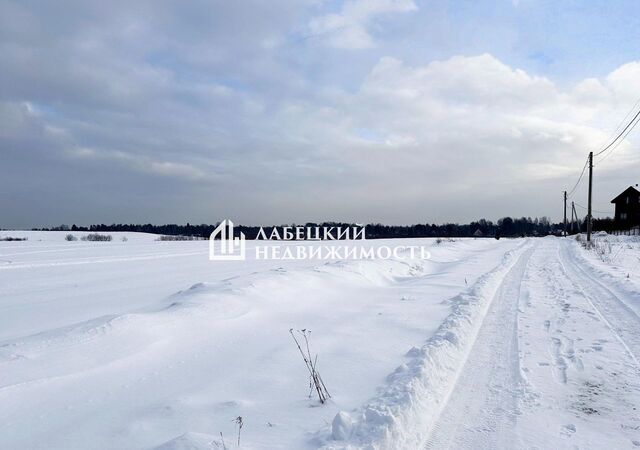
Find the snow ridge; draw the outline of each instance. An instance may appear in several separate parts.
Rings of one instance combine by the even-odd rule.
[[[387,385],[353,417],[344,411],[339,412],[334,419],[329,434],[325,431],[319,434],[319,443],[324,450],[418,448],[423,445],[444,404],[453,388],[491,303],[506,273],[510,271],[522,255],[532,245],[529,239],[518,247],[506,253],[498,266],[478,279],[476,283],[464,292],[450,299],[452,311],[435,333],[421,348],[414,347],[407,354],[411,361],[401,365],[387,377]]]

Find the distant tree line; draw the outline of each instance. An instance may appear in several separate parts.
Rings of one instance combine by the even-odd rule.
[[[394,225],[372,224],[366,225],[366,238],[371,239],[404,238],[437,237],[471,237],[475,236],[490,237],[544,236],[552,234],[559,234],[563,228],[562,223],[552,223],[547,217],[537,218],[526,217],[516,218],[506,217],[494,222],[484,219],[464,224],[452,223],[436,224]],[[168,224],[163,225],[143,224],[97,224],[86,227],[74,225],[63,225],[56,227],[39,229],[45,231],[76,231],[99,232],[139,232],[166,235],[174,235],[208,237],[218,224],[204,224],[194,225],[187,223],[186,225]],[[356,224],[334,222],[312,223],[298,224],[298,226],[313,227],[352,227]],[[247,239],[255,239],[258,234],[260,227],[238,225],[235,229],[244,233]],[[603,229],[598,227],[610,226],[606,219],[594,219],[594,230]],[[262,227],[268,237],[274,228],[283,228],[285,225],[273,227]]]
[[[470,237],[477,236],[490,237],[501,236],[505,237],[528,236],[545,236],[550,234],[559,233],[562,229],[562,224],[553,224],[547,217],[537,218],[524,217],[518,218],[505,217],[495,222],[483,219],[465,224],[452,223],[438,224],[419,224],[408,226],[390,226],[379,224],[366,225],[366,234],[368,238],[400,238],[423,237]]]

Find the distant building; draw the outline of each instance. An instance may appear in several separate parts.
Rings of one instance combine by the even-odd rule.
[[[631,186],[624,191],[612,200],[610,202],[615,204],[615,214],[614,218],[616,225],[625,228],[629,228],[640,225],[640,191]]]
[[[481,230],[479,229],[477,229],[473,234],[474,237],[480,237],[484,236]]]

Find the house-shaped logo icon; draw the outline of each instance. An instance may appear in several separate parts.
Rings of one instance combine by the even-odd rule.
[[[240,232],[238,237],[234,237],[234,224],[229,220],[224,220],[219,225],[210,235],[209,246],[209,260],[245,260],[246,253],[245,244],[245,237],[244,233]]]

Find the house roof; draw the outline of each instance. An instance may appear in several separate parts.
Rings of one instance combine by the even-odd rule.
[[[618,196],[611,200],[611,203],[617,203],[617,202],[622,200],[622,197],[631,194],[631,195],[640,196],[640,191],[639,191],[632,186],[629,186],[626,190],[619,194]]]

